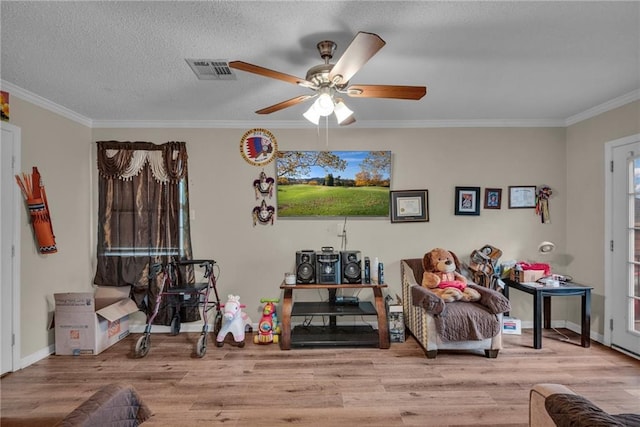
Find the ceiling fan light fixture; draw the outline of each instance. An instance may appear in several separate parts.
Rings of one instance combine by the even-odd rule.
[[[350,117],[353,115],[353,111],[348,108],[345,103],[341,100],[339,100],[335,105],[334,111],[338,124],[342,124],[344,122]]]
[[[312,123],[316,125],[320,124],[319,123],[320,115],[317,111],[315,107],[315,102],[303,115],[304,117]]]
[[[334,106],[334,101],[331,95],[328,90],[323,90],[313,105],[316,110],[320,116],[327,116],[331,114],[334,110],[335,104]]]

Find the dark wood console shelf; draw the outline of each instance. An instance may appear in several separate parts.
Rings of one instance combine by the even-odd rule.
[[[382,292],[387,284],[308,284],[288,285],[283,283],[280,287],[284,292],[281,325],[282,329],[280,343],[281,349],[288,350],[294,347],[344,346],[363,346],[383,348],[390,348],[387,319]],[[336,289],[371,289],[374,294],[374,303],[366,301],[361,302],[356,305],[340,304],[335,303]],[[293,290],[311,290],[327,289],[329,293],[329,301],[317,302],[293,302]],[[378,330],[366,325],[338,325],[336,319],[341,316],[377,316]],[[291,329],[291,316],[329,316],[329,325],[299,325]]]

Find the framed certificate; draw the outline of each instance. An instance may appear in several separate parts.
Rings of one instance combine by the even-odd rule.
[[[406,222],[425,222],[429,221],[428,204],[428,190],[408,190],[404,191],[390,191],[391,205],[391,223]]]
[[[522,208],[535,208],[536,204],[536,186],[509,186],[509,209]]]

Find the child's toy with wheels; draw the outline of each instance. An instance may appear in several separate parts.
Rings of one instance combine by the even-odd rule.
[[[232,334],[234,340],[238,347],[244,347],[245,343],[245,327],[248,326],[251,330],[251,321],[248,315],[241,310],[247,306],[240,304],[240,296],[228,295],[228,301],[220,306],[223,307],[223,312],[222,325],[216,339],[216,346],[222,347],[228,333]]]
[[[278,323],[275,303],[279,303],[279,299],[268,299],[264,298],[259,301],[265,304],[262,312],[262,316],[259,322],[258,329],[258,333],[253,338],[254,344],[261,344],[278,343],[280,331],[280,327]]]

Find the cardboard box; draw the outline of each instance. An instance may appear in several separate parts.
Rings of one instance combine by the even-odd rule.
[[[129,334],[129,314],[139,310],[134,301],[129,298],[130,287],[98,287],[95,293],[88,292],[64,293],[54,294],[55,304],[54,322],[55,326],[55,350],[57,355],[97,355]]]
[[[393,303],[391,298],[387,297],[385,301],[386,305],[390,342],[397,342],[401,343],[405,341],[405,328],[403,312],[403,306],[397,303]]]
[[[514,281],[519,283],[526,282],[534,282],[541,278],[545,276],[545,270],[516,270],[512,268],[510,271],[510,279]]]
[[[521,333],[521,323],[520,319],[509,317],[503,317],[503,334],[507,334],[520,335]]]

